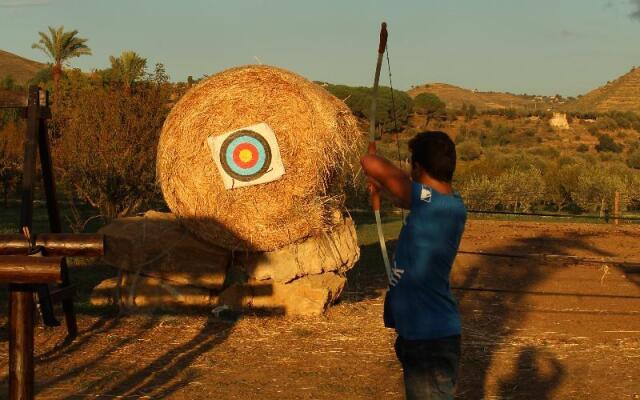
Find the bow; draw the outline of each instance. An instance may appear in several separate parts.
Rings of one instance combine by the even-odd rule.
[[[377,153],[375,133],[377,96],[381,67],[386,47],[387,39],[388,35],[385,21],[381,26],[380,37],[374,81],[372,92],[372,97],[370,115],[370,138],[368,148],[368,154],[374,155]],[[374,185],[371,191],[370,198],[376,221],[378,236],[385,268],[389,282],[391,282],[392,273],[382,227],[380,212],[381,202],[380,195]]]

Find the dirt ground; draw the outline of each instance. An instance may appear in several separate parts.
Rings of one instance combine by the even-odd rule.
[[[211,317],[209,310],[141,316],[119,316],[113,311],[83,307],[79,316],[81,335],[72,343],[64,343],[64,329],[36,328],[37,399],[403,399],[401,370],[393,351],[394,332],[383,328],[381,319],[385,279],[376,243],[363,233],[362,262],[349,273],[349,282],[340,302],[321,317],[291,319],[248,314],[231,323]],[[552,262],[543,264],[535,260],[469,255],[458,256],[452,280],[463,317],[463,355],[458,392],[459,399],[640,399],[640,266]],[[543,253],[640,259],[640,226],[510,222],[470,220],[461,250],[519,254]],[[5,316],[0,331],[0,396],[6,396],[8,351]],[[76,270],[73,276],[80,280],[84,271]]]

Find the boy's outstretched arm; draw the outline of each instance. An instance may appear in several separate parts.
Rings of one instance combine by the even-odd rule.
[[[380,189],[382,194],[386,196],[398,206],[406,209],[410,209],[411,203],[411,179],[408,174],[388,160],[382,157],[375,155],[366,155],[361,158],[361,164],[364,172],[370,179],[370,183],[376,186]]]

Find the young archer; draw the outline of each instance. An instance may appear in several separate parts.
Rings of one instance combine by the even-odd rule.
[[[464,229],[466,218],[466,209],[459,195],[452,191],[451,183],[456,164],[455,145],[445,132],[420,132],[409,143],[411,154],[411,173],[408,174],[383,157],[368,154],[361,159],[362,168],[368,177],[370,190],[377,190],[399,207],[410,210],[401,231],[393,259],[392,276],[384,307],[384,326],[395,328],[398,335],[395,346],[396,353],[402,365],[407,399],[453,399],[459,364],[461,341],[461,323],[456,301],[451,293],[449,279],[450,273]]]

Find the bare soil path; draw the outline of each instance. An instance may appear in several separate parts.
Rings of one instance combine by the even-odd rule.
[[[363,254],[361,263],[350,273],[349,285],[340,302],[322,317],[290,319],[257,315],[245,316],[232,323],[210,317],[208,310],[147,316],[118,316],[112,311],[86,308],[79,318],[81,334],[72,344],[65,344],[63,329],[36,329],[37,399],[402,399],[401,370],[393,352],[394,333],[384,328],[381,321],[384,279],[376,242],[370,239],[368,224],[360,224]],[[462,367],[458,391],[460,399],[640,399],[640,286],[637,269],[609,264],[561,264],[509,258],[459,255],[452,280],[464,319]],[[640,226],[627,226],[479,221],[470,221],[462,246],[464,250],[500,253],[546,253],[602,257],[611,256],[640,259]],[[5,326],[0,332],[0,398],[6,395],[8,345]],[[83,269],[74,272],[76,279],[82,279]],[[6,317],[1,317],[0,326],[6,325]]]

